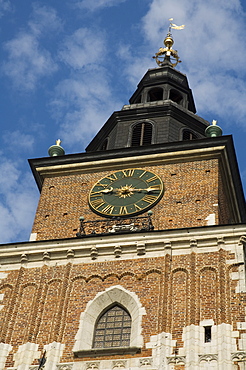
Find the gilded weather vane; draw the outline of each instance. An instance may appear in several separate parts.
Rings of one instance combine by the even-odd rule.
[[[171,33],[171,29],[174,29],[179,30],[184,29],[185,25],[177,26],[176,24],[172,23],[173,19],[174,18],[170,18],[169,21],[170,21],[168,33],[164,41],[165,48],[161,47],[157,53],[153,57],[156,61],[156,62],[159,66],[163,66],[167,63],[171,64],[173,68],[174,67],[179,63],[182,61],[179,58],[177,50],[172,49],[172,47],[174,43]]]

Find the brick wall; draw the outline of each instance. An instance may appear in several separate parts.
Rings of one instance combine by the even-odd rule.
[[[153,221],[156,230],[203,226],[207,225],[207,217],[212,214],[215,214],[216,225],[219,223],[218,209],[219,197],[218,191],[219,179],[219,168],[217,159],[194,161],[174,164],[153,166],[136,166],[136,168],[142,168],[146,170],[152,171],[161,177],[165,186],[165,193],[163,197],[156,206],[152,208],[153,212]],[[88,194],[93,184],[106,175],[113,171],[103,171],[101,172],[89,173],[45,178],[32,232],[37,234],[37,240],[42,240],[74,237],[79,226],[79,217],[84,216],[86,221],[101,218],[92,212],[88,205]],[[226,208],[222,190],[220,197],[223,201],[223,214],[220,222],[225,223],[229,218],[229,212]]]
[[[22,268],[9,272],[7,278],[1,281],[0,294],[4,293],[3,308],[0,312],[0,342],[11,343],[13,349],[8,357],[7,366],[13,366],[13,353],[17,351],[18,346],[28,341],[39,344],[39,348],[43,350],[43,345],[55,341],[64,343],[65,347],[61,361],[66,362],[75,361],[72,350],[79,326],[80,314],[85,310],[87,303],[95,297],[97,293],[115,285],[119,285],[132,292],[136,293],[147,314],[143,315],[142,332],[145,344],[150,341],[150,336],[163,332],[172,333],[172,338],[177,341],[177,348],[183,347],[182,336],[183,328],[188,325],[199,325],[200,320],[213,319],[216,326],[222,323],[232,324],[237,331],[237,322],[245,322],[245,306],[246,296],[244,292],[236,293],[237,281],[230,278],[230,272],[238,272],[238,267],[228,263],[233,256],[227,251],[221,249],[216,252],[170,256],[170,253],[162,257],[144,258],[75,264],[67,263],[66,265],[50,267],[46,265],[39,268]],[[141,353],[133,356],[151,356],[151,350],[144,347]],[[115,358],[109,356],[105,358]]]

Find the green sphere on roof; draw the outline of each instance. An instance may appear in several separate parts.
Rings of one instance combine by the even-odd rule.
[[[49,156],[52,157],[57,156],[61,156],[65,154],[65,150],[60,146],[61,140],[59,139],[57,140],[56,141],[56,145],[51,145],[53,146],[49,147],[48,152]]]

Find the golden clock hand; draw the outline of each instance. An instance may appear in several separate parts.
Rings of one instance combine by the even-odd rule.
[[[146,191],[148,192],[156,190],[160,190],[160,186],[158,185],[154,186],[151,186],[147,188],[130,188],[129,190],[133,192],[134,191]]]
[[[113,191],[114,190],[113,187],[108,188],[107,190],[107,188],[100,191],[98,192],[103,193],[108,193]]]
[[[105,194],[112,192],[113,191],[113,187],[109,187],[111,188],[106,189],[108,188],[99,191],[93,192],[92,191],[91,196],[96,196],[98,194],[103,193],[107,193]]]

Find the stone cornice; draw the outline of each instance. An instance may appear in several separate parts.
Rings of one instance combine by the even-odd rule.
[[[102,262],[116,260],[117,258],[124,259],[160,257],[168,253],[173,255],[188,254],[193,252],[202,253],[217,251],[221,248],[231,250],[238,244],[242,246],[241,241],[241,237],[246,234],[246,224],[238,225],[210,226],[197,228],[168,230],[139,233],[115,234],[100,236],[88,236],[84,238],[75,238],[55,240],[5,244],[1,245],[0,270],[4,271],[10,268],[29,267],[35,267],[45,265],[65,264],[69,262],[78,263],[87,263]],[[121,250],[120,256],[115,254],[115,248],[117,245]],[[238,260],[233,262],[241,264],[243,262]]]

